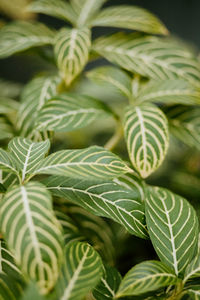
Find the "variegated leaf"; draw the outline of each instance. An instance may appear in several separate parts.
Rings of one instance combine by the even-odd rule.
[[[28,174],[30,175],[44,157],[47,152],[48,152],[50,145],[49,139],[43,142],[41,142],[35,143],[30,140],[20,137],[15,137],[15,138],[11,140],[8,146],[9,149],[16,162],[18,169],[18,170],[21,175],[22,181],[24,181]]]
[[[169,142],[168,131],[168,126],[166,117],[160,109],[153,105],[144,103],[139,106],[129,106],[126,108],[124,122],[124,129],[127,146],[131,162],[136,170],[138,171],[142,178],[146,178],[159,167],[162,163],[164,159],[167,152]]]
[[[12,127],[9,123],[5,117],[0,117],[0,140],[7,139],[9,139],[13,137],[14,133],[14,131]]]
[[[16,162],[14,158],[10,153],[5,151],[6,150],[0,149],[0,167],[2,170],[11,171],[14,173],[17,173],[17,167]]]
[[[5,239],[9,249],[14,253],[16,262],[19,266],[25,276],[30,280],[35,280],[37,283],[41,293],[45,294],[53,288],[58,277],[60,264],[63,255],[62,248],[62,242],[61,229],[53,213],[51,197],[49,193],[42,184],[36,182],[32,182],[22,186],[15,186],[8,191],[1,202],[0,210],[1,230]]]
[[[39,164],[35,170],[35,174],[51,174],[64,176],[68,176],[74,178],[90,178],[98,180],[98,179],[113,178],[117,177],[129,171],[129,167],[117,156],[111,152],[101,147],[93,146],[88,148],[77,150],[62,150],[54,153],[50,155],[46,158]]]
[[[72,242],[66,247],[65,256],[65,261],[64,265],[62,269],[62,275],[59,279],[57,285],[57,293],[60,300],[80,300],[93,288],[94,288],[100,279],[102,272],[102,264],[101,259],[97,252],[88,244],[80,242]]]
[[[15,21],[7,25],[3,26],[0,32],[0,58],[4,58],[14,54],[18,52],[23,51],[32,47],[47,45],[53,43],[55,33],[44,25],[38,22]]]
[[[192,285],[187,288],[187,295],[191,296],[190,297],[189,299],[194,300],[200,300],[200,284],[196,285]]]
[[[55,39],[55,44],[54,51],[57,64],[60,71],[61,76],[64,80],[68,87],[74,79],[78,76],[85,66],[88,60],[89,52],[91,44],[91,32],[88,28],[78,29],[70,29],[64,28],[60,30]]]
[[[140,197],[136,189],[128,190],[112,182],[102,182],[98,183],[94,181],[88,181],[84,180],[77,182],[77,179],[65,178],[63,181],[63,178],[59,176],[52,176],[44,181],[44,183],[51,192],[57,196],[68,199],[84,208],[95,215],[110,218],[124,226],[130,233],[143,238],[147,238],[148,236],[145,223],[144,210],[144,206],[141,202]]]
[[[178,78],[187,80],[194,84],[199,85],[200,77],[200,69],[198,60],[195,58],[194,54],[189,51],[188,48],[172,40],[149,36],[143,36],[133,33],[134,34],[122,33],[118,33],[113,35],[99,38],[94,44],[93,49],[98,53],[113,63],[114,63],[129,71],[140,74],[140,75],[157,80],[173,79]]]
[[[92,25],[95,26],[117,27],[130,29],[138,31],[141,31],[154,34],[167,34],[168,32],[164,25],[162,24],[160,20],[151,13],[144,9],[139,7],[126,5],[121,5],[119,6],[112,6],[104,9],[96,16],[92,22]]]
[[[3,188],[7,189],[15,184],[19,183],[18,181],[18,177],[16,176],[17,175],[9,172],[8,172],[0,170],[0,183],[5,187]]]
[[[200,276],[200,235],[199,235],[197,251],[194,256],[194,257],[190,263],[188,265],[185,271],[184,278],[184,283],[188,282],[190,279],[197,278],[197,280]]]
[[[10,299],[15,300],[21,299],[20,298],[23,292],[22,288],[19,283],[13,280],[12,278],[5,274],[1,274],[0,272],[0,299],[2,300],[6,300]]]
[[[183,274],[188,264],[191,260],[197,246],[198,236],[198,220],[194,209],[185,199],[163,188],[150,188],[146,200],[146,210],[145,214],[150,237],[154,247],[160,259],[175,271],[175,275]]]

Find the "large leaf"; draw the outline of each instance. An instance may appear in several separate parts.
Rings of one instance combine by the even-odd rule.
[[[10,299],[14,300],[18,300],[22,294],[22,289],[20,285],[10,277],[8,275],[0,273],[0,299],[2,300],[6,300]]]
[[[102,67],[98,67],[92,70],[87,73],[88,78],[98,84],[108,85],[109,87],[111,86],[116,90],[128,98],[131,98],[132,94],[132,86],[131,79],[129,75],[123,71],[117,68],[110,66],[104,66]]]
[[[165,287],[169,285],[175,285],[178,280],[177,276],[167,267],[162,262],[156,261],[145,261],[139,264],[138,264],[131,269],[125,276],[122,280],[117,293],[117,297],[133,295],[139,295],[148,292],[156,290],[162,287]]]
[[[143,102],[145,101],[157,103],[172,104],[180,104],[191,105],[200,104],[200,90],[192,85],[188,82],[183,80],[177,79],[173,79],[175,80],[152,81],[151,81],[142,88],[139,93],[136,101]]]
[[[85,66],[88,60],[89,52],[91,44],[91,32],[88,28],[78,29],[69,29],[63,28],[57,35],[55,39],[55,45],[54,49],[57,65],[60,71],[61,77],[65,80],[66,85],[70,85],[73,80],[78,76]]]
[[[147,177],[159,167],[162,163],[164,159],[167,152],[169,142],[168,141],[168,126],[166,117],[160,109],[153,105],[144,103],[139,106],[128,106],[126,109],[124,121],[124,128],[126,141],[130,159],[132,163],[135,168],[143,178]]]
[[[4,26],[0,31],[0,58],[4,58],[18,52],[23,51],[32,47],[40,46],[54,43],[53,42],[55,33],[44,25],[40,23],[36,22],[16,21]]]
[[[78,182],[74,179],[68,178],[63,179],[61,176],[53,176],[44,181],[44,183],[51,192],[56,195],[70,200],[75,203],[81,206],[90,212],[96,215],[110,218],[124,226],[130,233],[143,238],[147,238],[148,236],[145,223],[144,212],[144,206],[140,200],[140,196],[136,190],[131,190],[125,189],[118,185],[112,182],[103,182],[99,183],[92,181],[87,181],[83,180]]]
[[[168,32],[164,25],[163,25],[159,19],[145,9],[134,6],[124,5],[114,6],[106,8],[99,13],[92,22],[92,26],[107,26],[124,28],[156,34],[167,34]]]
[[[20,137],[15,137],[15,138],[11,140],[8,146],[9,149],[12,155],[15,159],[17,164],[18,170],[21,174],[22,181],[24,181],[27,175],[29,174],[29,175],[33,173],[33,171],[44,157],[47,152],[48,152],[50,145],[50,144],[49,140],[42,142],[35,143],[30,140]]]
[[[158,80],[181,78],[185,79],[199,86],[200,76],[200,72],[199,63],[193,54],[189,52],[189,50],[181,44],[176,43],[174,40],[164,39],[158,37],[146,36],[144,37],[137,34],[118,33],[110,36],[100,38],[95,42],[93,47],[95,51],[110,61],[120,66],[125,69],[143,76]]]
[[[45,294],[52,289],[58,277],[60,263],[63,255],[62,248],[61,229],[53,213],[51,198],[50,194],[42,184],[36,182],[32,182],[25,185],[11,188],[6,194],[1,202],[0,212],[1,226],[1,231],[10,250],[14,253],[16,261],[25,276],[37,282],[40,292]]]
[[[100,257],[97,253],[89,244],[78,242],[74,242],[69,244],[66,248],[65,255],[65,263],[62,269],[62,276],[59,280],[57,284],[57,292],[59,296],[59,299],[66,300],[80,300],[93,288],[94,288],[100,279],[102,272],[102,263]]]
[[[128,166],[117,156],[111,152],[101,147],[93,146],[88,148],[77,150],[63,150],[56,152],[52,154],[46,158],[39,164],[35,170],[35,174],[41,173],[44,174],[50,174],[66,176],[77,178],[86,178],[99,179],[112,178],[117,177],[130,170]]]
[[[198,220],[194,209],[185,199],[173,193],[166,189],[160,188],[150,188],[146,202],[146,212],[145,214],[150,237],[154,247],[160,259],[174,270],[176,275],[182,274],[190,261],[191,261],[192,257],[197,245],[198,235]]]
[[[37,126],[38,130],[50,130],[63,132],[66,131],[70,131],[87,126],[95,120],[109,116],[111,112],[109,111],[108,107],[101,102],[88,96],[66,93],[67,94],[62,94],[52,98],[53,99],[48,100],[38,115],[37,122]]]

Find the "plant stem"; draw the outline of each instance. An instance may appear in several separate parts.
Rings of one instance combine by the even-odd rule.
[[[106,149],[111,151],[112,150],[113,150],[118,143],[122,137],[123,133],[123,130],[121,124],[119,123],[116,129],[114,134],[113,135],[108,141],[105,145],[104,148],[106,148]]]

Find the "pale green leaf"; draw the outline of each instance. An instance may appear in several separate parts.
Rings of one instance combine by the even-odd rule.
[[[200,276],[200,234],[199,236],[198,245],[196,253],[194,254],[194,258],[192,260],[188,265],[185,271],[184,278],[184,283],[185,283],[189,280],[195,278],[199,278]]]
[[[132,94],[132,90],[131,79],[129,75],[123,71],[115,67],[109,66],[104,66],[102,67],[98,67],[92,70],[87,73],[87,77],[91,80],[98,84],[99,84],[111,87],[118,92],[122,94],[128,98],[131,98]]]
[[[159,289],[160,288],[176,284],[178,280],[177,276],[167,267],[162,262],[156,261],[145,261],[139,264],[138,264],[131,269],[125,276],[122,280],[117,293],[117,297],[133,295],[138,295]]]
[[[0,149],[0,168],[4,170],[11,171],[15,173],[17,173],[17,166],[15,161],[12,155],[4,150],[2,149]]]
[[[145,214],[150,237],[154,247],[160,259],[175,271],[175,275],[183,274],[188,264],[192,258],[197,245],[198,235],[198,220],[194,209],[185,199],[163,188],[150,188],[146,200],[146,210]]]
[[[93,288],[94,288],[100,279],[102,272],[102,264],[101,259],[97,252],[88,244],[80,242],[74,242],[69,244],[66,248],[65,253],[65,261],[64,265],[62,269],[62,277],[58,279],[57,288],[57,292],[60,300],[82,300],[85,295]]]
[[[47,152],[48,152],[50,145],[49,139],[43,142],[40,142],[36,143],[31,141],[31,140],[20,137],[15,137],[15,138],[11,140],[8,146],[9,149],[12,155],[16,161],[19,173],[21,173],[21,177],[23,182],[27,176],[33,173],[33,171],[44,157]]]
[[[64,28],[58,32],[55,38],[55,44],[54,51],[57,64],[58,68],[60,71],[61,77],[65,80],[66,85],[70,85],[73,80],[79,75],[85,66],[88,60],[91,43],[91,32],[88,28],[78,29],[70,29]]]
[[[10,277],[8,275],[0,273],[0,299],[3,300],[18,300],[19,298],[22,294],[22,289],[20,285]]]
[[[24,291],[23,296],[19,299],[22,300],[32,300],[30,299],[35,300],[45,300],[46,298],[40,294],[36,285],[37,284],[35,284],[31,282],[26,288]]]
[[[79,180],[68,178],[63,179],[61,176],[52,176],[43,182],[51,192],[57,196],[67,199],[79,205],[95,215],[110,218],[124,226],[130,233],[143,238],[147,238],[148,236],[145,223],[144,210],[144,205],[141,203],[140,196],[136,190],[132,189],[131,191],[120,186],[112,182],[102,182],[98,183],[94,181]]]
[[[159,19],[145,9],[139,7],[127,5],[121,5],[119,6],[113,6],[106,8],[99,13],[92,22],[92,26],[100,26],[125,28],[155,34],[167,34],[168,32],[164,25],[163,25]]]
[[[14,134],[12,126],[8,122],[6,119],[7,118],[1,117],[0,118],[0,140],[7,139],[8,139],[12,138]]]
[[[79,95],[74,93],[74,94],[67,93],[65,94],[61,94],[52,98],[53,99],[48,100],[44,106],[38,114],[38,117],[36,121],[36,125],[38,130],[50,130],[58,132],[63,132],[75,130],[86,126],[90,124],[95,120],[107,117],[112,114],[108,107],[100,101],[92,98],[88,96]]]
[[[1,95],[0,100],[0,114],[9,114],[17,111],[19,106],[19,103],[16,101],[9,98],[3,97]]]
[[[125,69],[132,72],[137,73],[143,76],[157,80],[173,79],[178,78],[187,80],[194,84],[199,85],[200,77],[200,64],[193,54],[184,46],[173,40],[150,36],[145,36],[133,33],[132,34],[126,33],[119,33],[109,36],[102,37],[96,40],[92,48],[98,53],[113,63],[116,64]]]
[[[61,228],[54,215],[52,207],[51,195],[42,184],[36,182],[32,182],[25,185],[11,188],[5,195],[1,203],[0,211],[1,231],[9,248],[15,256],[15,259],[25,277],[30,280],[35,280],[37,283],[41,293],[45,294],[51,290],[55,284],[58,277],[60,264],[63,258]]]
[[[137,106],[129,106],[126,108],[124,120],[124,129],[127,146],[131,162],[136,170],[138,171],[142,178],[146,178],[159,167],[162,163],[166,155],[168,147],[169,142],[168,131],[168,126],[166,117],[160,109],[153,105],[145,103]]]
[[[111,152],[101,147],[95,146],[91,147],[77,150],[62,150],[54,153],[50,155],[46,158],[39,164],[35,170],[35,174],[52,174],[57,175],[68,176],[74,178],[88,178],[97,179],[114,178],[119,176],[129,171],[129,167],[117,156]]]
[[[53,43],[55,33],[44,25],[38,22],[16,21],[2,27],[0,31],[0,58],[4,58],[14,54],[18,52],[23,51],[32,47],[47,45]]]
[[[16,98],[20,93],[22,88],[22,84],[13,82],[11,82],[7,80],[0,78],[0,95],[1,97],[10,98]]]

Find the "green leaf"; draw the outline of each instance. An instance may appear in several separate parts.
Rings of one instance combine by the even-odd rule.
[[[55,40],[55,44],[54,51],[57,64],[60,71],[61,76],[64,80],[67,86],[71,84],[71,83],[81,72],[85,66],[88,60],[91,43],[91,32],[88,28],[78,29],[72,29],[62,28],[56,36]]]
[[[9,149],[12,155],[15,159],[17,164],[18,170],[21,174],[22,181],[24,181],[27,176],[28,175],[32,174],[34,170],[43,158],[48,151],[50,146],[50,144],[49,140],[42,142],[35,143],[30,140],[20,137],[15,137],[15,138],[11,140],[8,146]]]
[[[12,279],[12,278],[5,274],[1,274],[0,272],[0,299],[2,300],[6,300],[10,299],[14,300],[18,300],[22,293],[22,289],[20,285]]]
[[[35,284],[31,282],[26,288],[24,292],[22,298],[21,296],[20,300],[30,300],[30,299],[34,300],[35,299],[39,300],[43,300],[47,299],[43,297],[39,292],[37,288],[36,284]]]
[[[144,103],[139,106],[129,106],[126,108],[124,120],[124,127],[125,137],[129,154],[130,159],[135,169],[138,171],[142,178],[146,178],[158,168],[162,163],[166,155],[168,148],[169,143],[168,130],[168,126],[166,117],[160,109],[153,105]]]
[[[199,278],[200,276],[200,235],[199,237],[198,246],[197,251],[193,259],[188,265],[185,271],[184,278],[184,283],[185,283],[189,280],[195,278]]]
[[[191,298],[189,299],[194,300],[200,300],[200,284],[198,285],[196,285],[192,286],[192,285],[187,289],[188,293],[187,293]]]
[[[18,52],[26,50],[32,47],[47,45],[53,43],[55,33],[44,25],[38,22],[16,21],[2,27],[0,31],[0,58],[4,58],[14,54]]]
[[[133,295],[138,295],[159,289],[160,288],[165,287],[171,285],[175,285],[178,280],[177,276],[173,274],[173,272],[161,262],[157,261],[145,261],[138,264],[131,269],[125,276],[122,280],[117,293],[117,297]]]
[[[19,106],[18,102],[9,98],[4,97],[0,97],[0,114],[9,114],[17,111]]]
[[[148,101],[149,102],[169,104],[180,104],[191,105],[200,104],[200,90],[186,81],[178,79],[177,79],[172,80],[156,81],[151,81],[144,86],[140,91],[137,98],[137,101],[140,102]]]
[[[94,181],[88,181],[82,180],[77,182],[77,180],[69,178],[64,179],[59,176],[52,176],[44,181],[44,183],[51,192],[55,195],[69,200],[79,205],[95,215],[110,218],[124,226],[130,233],[143,238],[147,238],[148,236],[145,223],[144,212],[144,206],[140,200],[140,196],[136,190],[131,190],[125,189],[118,185],[112,182],[104,182],[98,183]]]
[[[69,176],[73,178],[86,178],[99,179],[112,178],[117,177],[130,170],[128,166],[117,156],[111,152],[101,147],[95,146],[91,147],[77,150],[62,150],[54,153],[50,155],[46,158],[39,164],[35,170],[35,174],[49,174],[65,176]]]
[[[100,26],[125,28],[155,34],[167,34],[168,32],[164,25],[162,24],[160,20],[151,13],[144,9],[139,7],[127,5],[122,5],[118,6],[112,6],[104,9],[96,16],[92,22],[92,26]]]
[[[66,257],[64,266],[62,269],[62,277],[58,279],[57,288],[57,292],[59,296],[59,299],[66,300],[80,300],[93,288],[94,288],[100,279],[102,272],[102,263],[100,257],[96,251],[88,244],[79,242],[73,242],[66,247],[65,256]]]
[[[0,117],[0,140],[7,139],[9,139],[13,137],[14,133],[13,134],[13,129],[11,125],[11,123],[10,125],[6,118],[2,117]]]
[[[0,149],[0,168],[4,170],[11,171],[15,173],[17,173],[17,166],[15,161],[12,155],[4,150],[2,149]]]
[[[101,67],[98,67],[92,70],[87,73],[87,77],[91,80],[98,84],[106,85],[111,86],[118,92],[122,94],[128,98],[132,98],[132,86],[131,79],[128,74],[118,68],[110,66],[105,66]]]
[[[114,268],[109,266],[104,266],[103,273],[103,277],[102,275],[101,280],[92,293],[95,299],[96,300],[112,300],[115,298],[119,285],[121,281],[121,276],[119,272]]]
[[[95,41],[93,48],[96,52],[104,57],[108,60],[131,72],[137,73],[143,76],[157,80],[174,79],[178,77],[180,79],[184,79],[194,84],[199,85],[200,77],[200,72],[199,63],[191,52],[181,44],[173,40],[150,36],[145,36],[133,33],[132,34],[126,33],[119,33],[109,36],[101,37]]]
[[[22,85],[19,83],[11,82],[0,78],[0,85],[1,97],[10,98],[14,98],[18,97],[21,91]]]
[[[60,263],[63,258],[61,229],[54,215],[52,207],[51,195],[42,184],[36,182],[32,182],[22,186],[16,186],[8,190],[1,202],[0,212],[1,230],[9,249],[14,253],[16,261],[25,277],[31,280],[35,280],[37,283],[41,293],[44,294],[51,290],[58,278]]]
[[[16,174],[11,173],[0,170],[0,181],[2,185],[3,183],[4,188],[8,189],[9,187],[13,186],[13,185],[18,183],[18,176],[17,178]]]
[[[182,274],[191,260],[197,245],[198,235],[198,220],[194,209],[185,199],[163,188],[151,188],[148,193],[146,200],[146,210],[145,214],[150,237],[154,247],[160,259],[175,271],[176,275]]]

